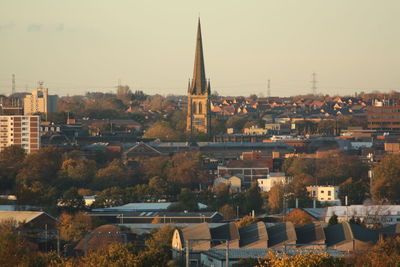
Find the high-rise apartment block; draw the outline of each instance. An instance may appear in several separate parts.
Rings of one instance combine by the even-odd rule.
[[[13,115],[11,116],[0,116],[0,151],[4,150],[4,148],[13,145],[18,145],[25,149],[26,153],[30,153],[39,149],[40,145],[40,134],[39,136],[40,116],[31,116]]]
[[[50,95],[48,94],[48,90],[47,88],[43,88],[43,84],[41,81],[39,84],[39,88],[35,89],[30,95],[26,95],[24,99],[24,114],[26,115],[39,114],[45,114],[58,111],[57,110],[57,95]]]

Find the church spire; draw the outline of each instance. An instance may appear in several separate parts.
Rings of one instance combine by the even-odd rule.
[[[199,17],[198,22],[197,38],[196,45],[195,60],[194,65],[193,78],[191,88],[191,93],[199,95],[199,94],[203,94],[207,92],[206,87],[207,87],[207,83],[205,75],[204,60],[202,43],[201,26],[200,19]]]

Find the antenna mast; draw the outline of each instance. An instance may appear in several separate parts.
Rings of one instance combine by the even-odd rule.
[[[12,74],[12,92],[11,93],[12,95],[15,94],[16,90],[15,92],[16,89],[15,76],[15,74]]]
[[[311,87],[312,91],[312,94],[315,95],[316,95],[317,88],[316,83],[317,85],[316,75],[318,75],[314,72],[313,74],[312,72],[312,79],[311,84],[312,82],[312,89]]]
[[[270,83],[270,79],[268,79],[267,84],[267,96],[270,97],[271,97],[271,92]]]

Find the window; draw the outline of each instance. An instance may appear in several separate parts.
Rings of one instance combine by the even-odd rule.
[[[325,193],[324,192],[324,190],[321,190],[321,194]]]
[[[199,114],[202,114],[202,104],[200,101],[199,106]]]
[[[196,114],[196,102],[193,102],[192,106],[193,106],[192,110],[193,109],[192,113],[195,114]]]
[[[331,193],[333,192],[329,191],[328,192],[328,196],[331,196]]]

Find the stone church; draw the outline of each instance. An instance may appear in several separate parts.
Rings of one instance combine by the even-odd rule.
[[[211,116],[210,99],[211,93],[210,80],[206,81],[204,62],[201,29],[200,18],[198,23],[196,47],[193,77],[191,81],[189,79],[188,91],[187,124],[187,132],[192,133],[199,132],[203,133],[210,134],[211,130]]]

